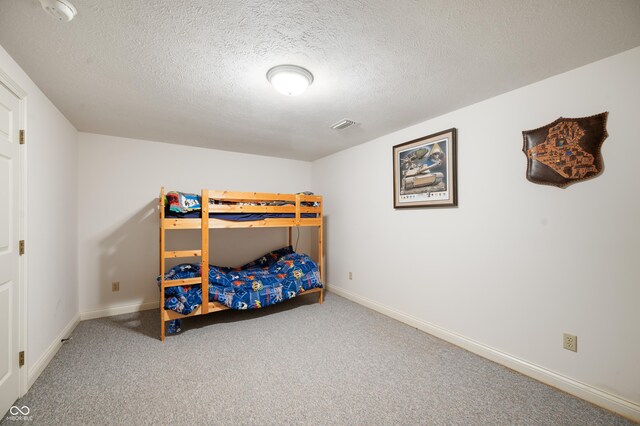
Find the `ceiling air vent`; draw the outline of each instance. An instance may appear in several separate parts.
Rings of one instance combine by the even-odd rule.
[[[332,125],[331,126],[332,129],[341,130],[345,129],[359,123],[348,119],[344,119],[337,122]]]

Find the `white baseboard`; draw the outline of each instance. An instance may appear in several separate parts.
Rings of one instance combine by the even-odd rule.
[[[30,388],[47,366],[56,354],[62,345],[61,340],[69,336],[78,324],[81,321],[98,318],[153,309],[158,307],[158,302],[147,302],[121,306],[113,307],[76,314],[74,317],[54,340],[45,351],[43,355],[29,369],[27,376],[27,388],[24,393]]]
[[[80,319],[81,321],[124,314],[159,308],[159,305],[157,301],[155,302],[147,302],[111,307],[95,310],[80,313]]]
[[[625,399],[595,387],[575,380],[490,347],[484,344],[443,328],[398,311],[334,285],[329,285],[328,291],[348,299],[435,336],[483,357],[512,369],[537,380],[626,417],[635,421],[640,421],[640,404]]]
[[[73,331],[80,321],[80,314],[76,314],[72,319],[56,338],[53,341],[45,351],[43,355],[30,367],[27,376],[27,388],[24,393],[29,389],[48,365],[63,344],[62,339],[67,338]]]

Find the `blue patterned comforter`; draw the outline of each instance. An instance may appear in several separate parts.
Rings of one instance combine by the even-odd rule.
[[[239,268],[209,266],[209,301],[217,301],[232,309],[255,309],[271,305],[294,297],[307,290],[322,286],[317,265],[309,256],[293,252],[292,247],[286,247],[267,254]],[[165,288],[165,308],[185,315],[190,313],[202,303],[201,285],[194,285]],[[180,264],[170,269],[165,275],[165,280],[201,277],[199,264]],[[172,322],[169,326],[169,332],[178,331],[179,322]]]

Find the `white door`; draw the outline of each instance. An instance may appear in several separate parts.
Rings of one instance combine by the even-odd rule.
[[[18,356],[19,350],[19,235],[20,208],[19,204],[20,172],[20,158],[19,147],[20,125],[22,121],[20,104],[20,100],[0,83],[0,419],[19,397],[20,389]]]

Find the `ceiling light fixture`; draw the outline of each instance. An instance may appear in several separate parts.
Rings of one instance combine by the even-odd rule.
[[[40,0],[41,5],[46,12],[55,18],[61,21],[68,22],[72,20],[77,14],[77,11],[73,5],[67,0]]]
[[[309,85],[311,85],[314,79],[312,74],[307,69],[294,65],[279,65],[272,68],[268,71],[266,76],[268,81],[272,84],[277,91],[288,96],[295,96],[299,95],[305,91]]]

